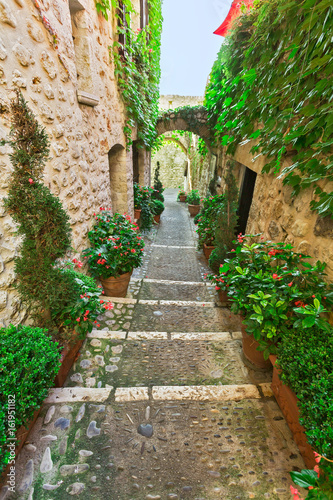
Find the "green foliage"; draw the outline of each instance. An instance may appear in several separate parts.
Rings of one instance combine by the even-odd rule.
[[[117,213],[114,216],[110,211],[102,210],[99,214],[95,216],[96,222],[94,228],[87,234],[92,246],[82,252],[88,260],[90,271],[93,276],[102,278],[117,277],[125,273],[132,271],[132,269],[140,266],[142,262],[142,256],[144,245],[143,238],[137,234],[138,226],[131,222],[130,216],[121,215]]]
[[[108,13],[111,9],[110,1],[108,0],[95,0],[96,9],[99,14],[100,12],[107,21],[108,19]]]
[[[195,205],[200,205],[201,200],[199,192],[196,188],[195,190],[191,190],[187,195],[187,199],[186,200],[188,204]]]
[[[238,191],[235,179],[232,172],[233,163],[229,162],[227,166],[226,174],[224,179],[225,183],[223,208],[218,212],[215,227],[215,233],[214,240],[215,248],[211,254],[209,260],[209,264],[213,271],[217,273],[221,264],[222,264],[230,251],[232,247],[238,220],[237,212],[238,206]]]
[[[9,396],[14,394],[15,398],[15,431],[33,416],[34,411],[40,407],[48,392],[60,367],[60,356],[57,343],[52,342],[43,329],[26,326],[11,326],[0,329],[0,407],[5,414],[9,418],[8,408]],[[3,462],[0,467],[6,464],[5,453],[2,445],[1,454]],[[6,434],[12,437],[9,433],[7,422]],[[3,445],[3,438],[1,444]]]
[[[154,190],[152,194],[152,198],[164,202],[164,198],[163,194],[164,188],[162,183],[160,179],[160,164],[158,161],[157,164],[154,174]]]
[[[305,429],[309,442],[318,453],[329,459],[333,459],[333,407],[332,403],[333,385],[333,327],[329,326],[327,330],[323,330],[317,327],[289,329],[282,338],[277,350],[278,364],[282,370],[281,378],[296,394],[299,400],[299,407],[301,415],[301,422]]]
[[[283,2],[276,0],[258,0],[253,8],[239,17],[232,32],[225,40],[213,68],[205,99],[211,128],[214,130],[216,142],[227,147],[227,153],[233,154],[238,144],[256,139],[251,153],[267,155],[267,162],[262,171],[267,172],[272,171],[283,179],[284,184],[292,186],[295,194],[308,187],[315,188],[315,195],[310,207],[322,216],[333,215],[333,192],[325,191],[323,181],[333,181],[333,162],[332,147],[333,143],[332,94],[333,55],[331,49],[331,42],[333,34],[333,19],[331,2],[327,0],[290,0]],[[293,163],[281,171],[282,162],[291,155]]]
[[[194,223],[197,224],[198,242],[198,249],[202,248],[204,244],[209,245],[214,245],[216,231],[218,222],[219,212],[224,209],[224,195],[218,195],[214,197],[209,197],[204,199],[202,208],[201,210],[194,219]]]
[[[1,473],[4,467],[8,464],[9,458],[9,452],[7,447],[6,446],[6,441],[7,423],[6,414],[1,404],[0,407],[0,473]]]
[[[141,213],[139,222],[141,230],[145,230],[149,231],[153,225],[154,207],[154,201],[152,198],[154,191],[154,189],[148,186],[141,186],[134,182],[134,205],[136,209],[141,209]]]
[[[325,282],[325,265],[318,261],[314,266],[307,262],[309,257],[293,251],[292,245],[281,243],[264,242],[244,243],[244,239],[248,240],[253,237],[248,235],[244,237],[240,235],[231,252],[232,257],[226,260],[220,268],[221,279],[217,284],[221,290],[227,290],[229,299],[233,302],[232,311],[241,314],[245,318],[243,322],[247,332],[252,334],[259,343],[259,348],[267,359],[269,354],[276,353],[276,347],[282,336],[288,333],[288,329],[300,327],[311,329],[314,325],[325,331],[330,328],[327,322],[319,315],[332,307],[333,299],[333,287]],[[314,317],[314,321],[300,321],[298,316]],[[305,311],[312,312],[307,315]]]
[[[160,76],[160,45],[162,25],[161,0],[148,0],[149,14],[149,23],[144,29],[134,32],[130,27],[130,15],[135,13],[131,1],[127,0],[123,3],[126,10],[126,26],[122,25],[122,21],[117,13],[119,6],[119,0],[111,0],[116,13],[116,17],[120,20],[119,34],[125,34],[126,44],[122,54],[122,45],[118,42],[113,43],[113,52],[115,67],[115,72],[122,95],[126,105],[127,121],[124,131],[127,138],[128,145],[132,144],[132,128],[137,126],[139,145],[151,149],[156,139],[156,123],[158,116],[159,86]]]
[[[164,211],[165,207],[162,201],[161,201],[157,199],[152,198],[153,206],[153,211],[154,215],[159,215]]]
[[[333,462],[327,460],[323,457],[316,457],[319,461],[320,465],[315,466],[314,470],[303,470],[300,472],[291,472],[290,475],[295,484],[308,490],[307,500],[313,499],[320,500],[333,500]],[[299,492],[293,488],[292,493],[294,494]],[[301,497],[294,496],[295,499]]]
[[[75,271],[72,267],[68,267],[62,270],[62,273],[68,277],[73,286],[73,299],[63,308],[55,307],[52,312],[58,323],[62,331],[62,339],[66,336],[70,336],[74,328],[79,338],[85,338],[86,334],[92,331],[93,327],[99,326],[97,318],[105,309],[111,310],[114,306],[109,302],[105,302],[100,299],[101,291],[99,286],[97,286],[94,279],[82,273]]]

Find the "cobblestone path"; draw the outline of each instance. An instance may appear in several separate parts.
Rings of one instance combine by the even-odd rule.
[[[214,289],[202,280],[207,267],[201,252],[197,252],[193,223],[184,204],[177,203],[175,191],[169,191],[166,196],[167,205],[159,226],[147,240],[144,266],[133,274],[127,299],[114,300],[114,311],[108,311],[100,319],[101,326],[89,335],[64,387],[50,392],[31,435],[18,460],[17,498],[24,500],[64,500],[77,497],[87,500],[152,500],[191,499],[195,500],[238,499],[289,499],[289,470],[300,470],[304,465],[270,389],[270,374],[250,371],[241,360],[240,321],[219,303]]]

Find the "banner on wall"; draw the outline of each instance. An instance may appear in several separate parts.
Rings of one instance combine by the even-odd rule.
[[[243,4],[248,8],[252,6],[253,4],[253,0],[233,0],[233,1],[228,14],[226,18],[217,30],[214,31],[214,35],[215,34],[225,37],[228,33],[229,29],[230,29],[235,18],[239,16],[241,13],[241,5]]]

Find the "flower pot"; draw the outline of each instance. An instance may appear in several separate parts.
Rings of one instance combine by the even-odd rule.
[[[126,297],[128,287],[130,279],[132,272],[127,273],[123,274],[116,278],[115,277],[105,278],[100,278],[100,280],[104,290],[106,296],[113,297]]]
[[[179,201],[182,202],[186,202],[186,195],[179,195]]]
[[[218,290],[218,294],[220,302],[223,303],[230,303],[229,298],[228,300],[228,295],[226,290]]]
[[[216,246],[212,246],[206,245],[204,242],[203,248],[203,252],[207,260],[209,260],[209,258],[211,254],[215,247]]]
[[[141,209],[134,209],[134,219],[138,220],[139,218],[140,220],[141,214]]]
[[[154,221],[157,223],[161,222],[160,221],[161,214],[157,215],[154,215]]]
[[[263,371],[267,371],[271,369],[271,363],[269,360],[265,360],[262,352],[257,350],[257,347],[259,347],[259,343],[254,339],[253,335],[246,333],[245,325],[241,324],[242,337],[243,359],[246,364],[251,368],[255,370]]]
[[[61,354],[61,365],[57,375],[56,376],[54,381],[55,387],[62,387],[66,380],[68,374],[73,364],[77,357],[79,351],[83,343],[83,339],[77,341],[74,345],[70,346],[66,346],[63,350]]]
[[[199,213],[200,209],[200,205],[193,205],[189,204],[188,207],[189,212],[191,216],[192,217],[193,217]]]
[[[278,404],[292,433],[293,438],[297,445],[307,467],[307,468],[312,469],[316,464],[314,457],[314,451],[308,442],[304,429],[299,422],[299,410],[297,405],[298,399],[295,393],[286,385],[281,381],[279,375],[282,371],[275,366],[276,359],[277,359],[275,355],[270,355],[269,358],[273,366],[273,377],[271,387]]]

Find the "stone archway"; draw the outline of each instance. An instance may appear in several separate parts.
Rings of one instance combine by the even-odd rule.
[[[205,140],[206,145],[210,148],[210,130],[207,123],[207,109],[203,106],[187,106],[173,110],[169,110],[162,113],[157,121],[156,128],[158,136],[163,135],[169,132],[180,130],[192,132]]]
[[[113,214],[114,212],[124,213],[128,211],[128,197],[127,174],[127,156],[125,147],[120,144],[115,144],[110,150],[108,154],[110,179],[111,197]]]

